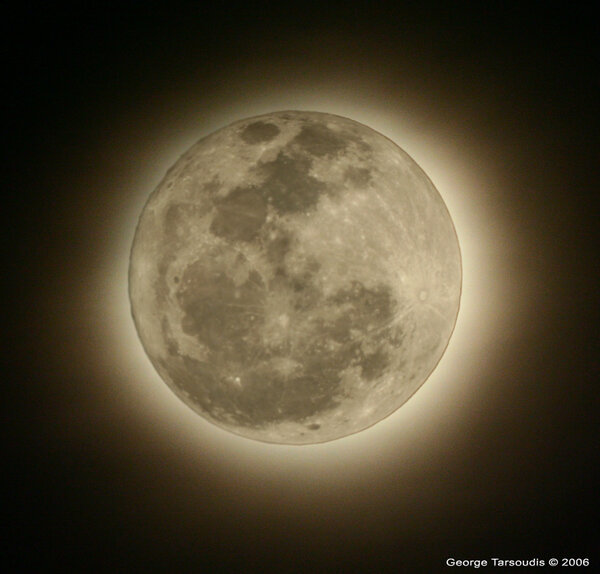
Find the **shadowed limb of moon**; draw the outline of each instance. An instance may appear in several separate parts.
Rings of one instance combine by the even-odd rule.
[[[363,430],[394,412],[422,385],[442,357],[457,318],[461,288],[461,261],[457,237],[445,204],[427,176],[406,153],[380,133],[349,119],[325,113],[286,111],[238,121],[200,140],[177,161],[147,201],[137,227],[130,257],[129,288],[133,317],[144,348],[159,374],[182,400],[209,421],[232,432],[261,441],[292,444],[325,442]]]

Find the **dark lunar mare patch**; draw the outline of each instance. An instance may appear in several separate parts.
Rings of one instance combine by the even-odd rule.
[[[201,192],[210,196],[214,195],[222,188],[222,184],[216,175],[213,179],[208,182],[203,184],[200,188]]]
[[[216,203],[216,213],[211,224],[210,231],[216,235],[231,240],[250,241],[255,238],[265,221],[267,213],[266,203],[261,194],[251,187],[238,187],[231,191],[229,195]]]
[[[342,134],[337,133],[326,126],[321,124],[312,123],[302,127],[301,132],[291,141],[303,149],[307,153],[319,157],[332,156],[336,155],[347,148],[349,144],[349,140]]]
[[[389,353],[381,348],[379,348],[374,351],[367,354],[361,351],[357,362],[361,368],[361,374],[366,380],[370,381],[382,375],[390,364],[391,360]]]
[[[334,320],[323,324],[322,329],[332,339],[344,346],[337,352],[342,355],[339,361],[347,361],[352,366],[359,366],[363,378],[369,381],[382,376],[392,361],[385,344],[395,345],[397,336],[392,334],[390,325],[395,314],[395,301],[388,286],[380,284],[371,290],[355,280],[349,287],[339,291],[329,299],[329,303],[335,305],[338,314]],[[364,341],[368,343],[366,352],[363,345]]]
[[[177,293],[177,299],[184,313],[182,329],[186,334],[194,336],[211,350],[215,356],[215,360],[242,360],[249,350],[245,340],[261,319],[265,293],[260,276],[255,272],[251,272],[247,281],[240,286],[236,286],[231,277],[221,269],[207,267],[201,260],[189,265],[185,271]]]
[[[270,141],[280,133],[280,129],[274,124],[262,121],[258,121],[248,125],[242,132],[241,137],[245,143],[252,144],[261,143]]]
[[[312,163],[310,159],[299,155],[291,156],[281,151],[274,160],[260,164],[258,171],[265,178],[259,189],[263,197],[280,213],[295,213],[305,211],[315,206],[321,193],[326,189],[326,185],[310,175],[309,171]]]
[[[394,302],[390,288],[386,285],[381,284],[373,288],[368,288],[358,281],[353,281],[349,287],[341,289],[336,293],[330,297],[330,301],[339,305],[346,305],[349,311],[348,316],[354,321],[364,321],[366,323],[374,321],[380,321],[380,318],[389,318],[393,316]]]

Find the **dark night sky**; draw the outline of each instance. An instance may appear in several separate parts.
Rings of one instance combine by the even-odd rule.
[[[8,288],[5,347],[5,464],[11,508],[5,519],[5,571],[74,566],[76,571],[175,572],[442,572],[446,558],[600,557],[594,552],[598,401],[598,112],[598,30],[590,10],[486,3],[475,12],[425,3],[221,3],[173,3],[99,9],[21,6],[4,19],[8,161],[5,283]],[[466,254],[478,252],[476,263],[464,262],[474,284],[492,285],[479,275],[492,269],[502,283],[488,292],[479,288],[464,307],[483,319],[465,322],[446,384],[457,392],[430,412],[423,407],[396,438],[388,421],[383,442],[330,444],[327,457],[276,454],[200,425],[198,441],[159,407],[164,395],[149,390],[138,358],[128,365],[129,346],[116,353],[122,325],[113,325],[101,294],[105,285],[127,285],[112,254],[131,239],[140,203],[185,148],[204,134],[247,115],[269,111],[270,107],[365,113],[357,120],[409,133],[420,160],[435,167],[432,179],[474,183],[451,193]],[[426,158],[442,149],[444,162]]]

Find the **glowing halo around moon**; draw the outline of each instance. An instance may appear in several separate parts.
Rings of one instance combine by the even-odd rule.
[[[419,166],[389,139],[359,123],[336,115],[313,112],[277,112],[236,122],[197,143],[170,170],[144,208],[133,243],[130,268],[130,298],[138,333],[157,371],[181,399],[208,420],[234,433],[267,442],[286,444],[313,444],[332,440],[366,429],[398,409],[425,382],[446,349],[458,314],[462,274],[457,235],[443,200]]]
[[[88,281],[81,285],[73,301],[86,310],[85,321],[96,326],[101,343],[92,354],[88,344],[80,348],[95,376],[108,382],[101,390],[108,415],[127,422],[148,441],[165,452],[177,450],[179,460],[195,477],[199,452],[218,472],[221,480],[248,474],[248,484],[263,484],[275,475],[294,497],[311,485],[333,497],[339,492],[341,472],[345,483],[354,484],[373,475],[369,469],[376,465],[380,473],[394,472],[394,477],[408,482],[420,480],[420,470],[448,452],[458,453],[473,432],[485,432],[485,424],[472,419],[474,409],[488,408],[494,397],[493,373],[510,358],[509,347],[498,344],[498,334],[510,332],[527,319],[533,284],[526,268],[506,268],[503,264],[505,252],[513,252],[528,239],[515,232],[507,215],[490,199],[500,191],[496,169],[480,147],[456,146],[456,136],[467,142],[466,133],[443,129],[437,122],[414,123],[419,118],[418,101],[408,102],[405,110],[364,102],[339,101],[338,87],[316,94],[311,90],[280,90],[278,97],[253,94],[242,104],[231,89],[207,115],[194,102],[201,96],[186,91],[171,102],[181,113],[176,118],[152,109],[153,123],[122,123],[102,149],[104,160],[93,186],[117,193],[109,215],[98,220],[95,234],[106,237],[106,244]],[[295,107],[327,110],[346,117],[351,117],[389,137],[412,156],[433,181],[451,212],[461,246],[463,276],[460,312],[449,346],[435,371],[417,393],[395,413],[369,429],[337,441],[297,447],[246,440],[207,422],[175,396],[162,380],[146,356],[132,321],[127,282],[131,246],[138,218],[148,198],[148,191],[155,188],[170,166],[201,137],[241,117],[251,117],[287,107],[290,101],[299,102]],[[415,464],[394,466],[397,459],[419,461]],[[114,139],[120,153],[114,154]],[[229,491],[237,492],[239,481]],[[84,341],[86,330],[82,330],[80,340]]]

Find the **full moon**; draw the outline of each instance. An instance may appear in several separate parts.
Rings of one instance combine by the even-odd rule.
[[[238,121],[198,141],[173,165],[146,203],[137,226],[130,257],[129,290],[133,318],[144,349],[163,380],[188,405],[207,420],[238,435],[271,443],[306,444],[330,441],[366,429],[397,410],[423,384],[439,362],[449,342],[458,314],[462,278],[460,250],[452,220],[438,191],[414,160],[391,140],[358,122],[324,112],[282,111]]]

